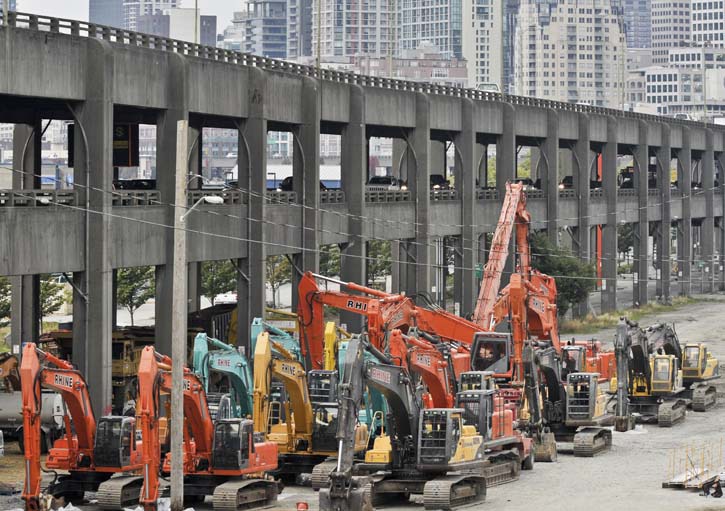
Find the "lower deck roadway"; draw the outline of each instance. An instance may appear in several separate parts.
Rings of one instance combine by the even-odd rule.
[[[591,459],[561,455],[555,464],[537,463],[533,472],[522,472],[520,481],[489,489],[486,503],[466,506],[459,509],[481,509],[515,511],[557,511],[573,509],[585,509],[589,511],[620,509],[635,509],[639,511],[706,510],[725,509],[725,499],[703,498],[695,492],[662,489],[661,484],[666,476],[672,448],[709,442],[718,450],[723,436],[722,425],[725,420],[725,405],[720,395],[721,404],[705,413],[688,412],[685,421],[668,430],[645,424],[634,432],[614,433],[612,450]],[[725,295],[708,295],[703,301],[682,307],[676,311],[649,316],[639,321],[642,326],[664,321],[674,322],[681,342],[704,341],[721,363],[725,362]],[[294,510],[297,502],[308,502],[310,511],[318,510],[318,495],[310,489],[292,486],[285,488],[275,509]],[[22,484],[22,461],[15,444],[5,446],[8,453],[0,462],[0,481]],[[21,509],[20,496],[0,497],[0,509]],[[614,335],[614,328],[580,336],[585,339],[596,337],[610,345]],[[408,505],[385,507],[390,510],[417,509],[422,511],[422,506]],[[211,502],[195,506],[196,511],[212,510]],[[96,505],[81,505],[81,511],[97,511]]]

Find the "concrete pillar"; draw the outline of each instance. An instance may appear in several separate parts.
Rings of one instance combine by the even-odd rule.
[[[714,181],[715,168],[714,155],[714,132],[709,128],[706,132],[706,139],[705,150],[702,157],[701,164],[701,180],[705,195],[705,202],[706,206],[705,215],[700,230],[701,255],[704,263],[702,267],[705,293],[712,293],[715,288],[715,262],[714,258],[715,236],[715,228],[714,205],[715,196]]]
[[[415,238],[414,243],[408,243],[407,252],[409,263],[407,264],[405,289],[408,294],[422,292],[431,293],[434,249],[429,233],[430,215],[430,177],[430,104],[428,96],[422,93],[416,93],[416,127],[411,132],[409,139],[410,148],[415,166],[415,176],[409,176],[408,185],[416,204],[416,215]]]
[[[10,278],[12,291],[11,302],[11,342],[18,354],[23,342],[37,342],[40,332],[41,314],[39,300],[39,275],[27,275]],[[39,119],[32,123],[15,125],[13,136],[13,161],[12,188],[18,190],[40,189],[40,175],[42,162],[41,155],[41,141],[42,123]]]
[[[187,64],[184,58],[176,53],[170,56],[170,69],[169,84],[167,88],[168,108],[159,113],[157,120],[157,182],[162,204],[173,204],[175,200],[176,177],[177,125],[178,120],[188,120],[188,93],[186,85],[186,70]],[[155,337],[156,349],[162,353],[171,356],[173,342],[186,342],[186,340],[172,340],[172,309],[173,291],[172,280],[174,259],[173,255],[174,239],[173,229],[166,229],[165,234],[165,258],[166,264],[156,267]],[[174,223],[174,207],[168,206],[165,219],[168,226]],[[184,274],[188,269],[184,268]]]
[[[576,237],[577,254],[582,261],[591,261],[591,250],[590,191],[591,144],[590,137],[590,123],[587,114],[578,114],[578,138],[572,151],[573,167],[572,177],[574,189],[577,193],[578,207],[578,225],[575,231]],[[579,304],[577,308],[577,314],[583,316],[587,314],[589,310],[588,298],[585,302]]]
[[[300,211],[302,231],[301,235],[302,251],[294,256],[296,265],[303,271],[319,271],[319,244],[320,240],[319,229],[320,223],[319,200],[319,176],[320,116],[320,96],[319,83],[313,78],[303,77],[301,109],[302,109],[302,122],[296,129],[294,135],[296,139],[294,147],[293,179],[294,189],[298,194],[297,199],[303,206]],[[299,282],[300,276],[293,269],[292,289],[296,290]],[[297,303],[297,292],[292,292],[292,299],[293,309]]]
[[[649,232],[648,209],[648,176],[649,158],[648,135],[648,124],[644,121],[639,121],[639,142],[634,148],[633,155],[636,179],[635,184],[638,195],[638,221],[635,233],[634,249],[635,257],[635,272],[638,278],[634,281],[633,300],[640,305],[645,305],[648,300],[648,270],[649,266],[648,245]]]
[[[349,120],[343,131],[341,139],[342,163],[342,185],[348,207],[348,224],[349,242],[341,248],[341,277],[343,281],[366,284],[366,250],[365,227],[366,218],[365,187],[368,175],[367,143],[365,119],[365,96],[363,88],[358,85],[350,85],[350,104]],[[361,332],[364,324],[363,315],[341,312],[340,319],[351,332]]]
[[[202,161],[203,131],[203,127],[199,122],[189,125],[189,132],[188,136],[189,140],[188,177],[188,190],[197,190],[203,188]],[[200,177],[194,178],[196,176]]]
[[[202,290],[202,276],[203,266],[201,262],[193,262],[188,264],[187,274],[188,276],[187,282],[188,308],[189,313],[201,310],[201,302],[200,302]]]
[[[248,93],[249,115],[239,133],[238,170],[238,182],[240,188],[249,192],[245,196],[248,204],[244,209],[249,218],[246,227],[248,241],[242,242],[246,247],[247,258],[241,261],[241,269],[245,277],[241,276],[238,280],[238,321],[237,328],[239,345],[246,346],[249,354],[249,341],[251,322],[256,317],[264,317],[266,297],[266,263],[265,228],[264,221],[266,204],[267,150],[267,131],[268,127],[265,106],[271,99],[266,97],[266,72],[258,68],[250,68]]]
[[[477,219],[475,214],[477,166],[476,153],[476,133],[474,125],[475,104],[469,99],[461,99],[461,131],[456,134],[455,142],[456,150],[456,188],[461,195],[461,220],[462,228],[457,249],[456,266],[454,277],[454,300],[460,304],[460,312],[465,315],[473,312],[478,289],[474,269],[479,261],[477,255],[477,236],[478,230],[476,226]]]
[[[515,110],[514,106],[508,103],[501,103],[502,113],[502,135],[497,139],[496,156],[496,187],[500,204],[502,203],[506,192],[505,183],[513,180],[516,174],[517,160],[517,154],[515,116]],[[512,236],[511,244],[509,253],[501,280],[501,287],[507,285],[511,274],[514,270],[515,250],[515,241]]]
[[[86,264],[81,279],[81,288],[87,297],[87,302],[75,295],[74,305],[73,361],[87,380],[93,408],[97,416],[107,412],[112,403],[111,358],[112,348],[111,343],[113,316],[111,250],[111,226],[112,198],[108,192],[112,189],[113,119],[113,95],[114,73],[112,49],[106,41],[89,40],[86,67],[86,100],[77,112],[78,122],[74,131],[75,163],[74,173],[81,202],[88,200],[88,205],[93,214],[88,214],[86,222],[87,229]]]
[[[617,195],[618,188],[617,183],[617,120],[610,116],[607,120],[607,141],[603,148],[602,159],[602,183],[604,196],[606,203],[606,223],[603,227],[602,234],[602,275],[601,308],[603,313],[616,310],[617,306]]]
[[[692,162],[690,136],[689,128],[682,127],[682,148],[677,152],[678,164],[678,187],[682,197],[682,217],[679,223],[677,242],[677,258],[680,295],[688,296],[691,294],[692,242],[691,188],[692,176]]]
[[[545,192],[547,207],[547,231],[549,239],[553,244],[558,246],[559,216],[558,212],[559,194],[558,184],[559,184],[558,174],[559,160],[559,121],[557,112],[550,108],[547,112],[547,137],[544,141],[541,153],[541,157],[544,164],[541,168],[546,170],[541,175],[541,189]]]
[[[720,291],[725,290],[725,215],[719,218],[719,224],[716,230],[716,247],[718,248],[719,256],[716,265],[719,272],[716,287]],[[722,151],[717,154],[717,166],[719,170],[719,187],[715,192],[714,200],[719,202],[725,212],[725,151]],[[717,136],[722,136],[719,132]],[[725,136],[721,140],[725,141]]]
[[[661,221],[657,236],[658,256],[658,264],[660,271],[660,277],[657,288],[658,295],[664,303],[669,303],[671,299],[670,289],[671,275],[671,209],[670,170],[672,151],[671,153],[670,130],[668,124],[664,123],[661,126],[661,144],[656,153],[657,167],[657,182],[660,193]]]

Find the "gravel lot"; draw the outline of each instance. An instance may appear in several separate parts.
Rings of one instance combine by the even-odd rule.
[[[614,433],[612,450],[593,459],[584,459],[561,455],[557,463],[550,464],[538,463],[533,472],[523,472],[519,482],[489,489],[484,507],[490,509],[559,511],[573,509],[597,510],[634,509],[641,511],[690,510],[708,510],[725,509],[725,500],[700,497],[696,492],[662,489],[661,484],[666,477],[672,448],[703,442],[720,445],[720,441],[724,436],[725,404],[720,404],[706,413],[689,412],[685,421],[670,429],[661,429],[654,425],[640,426],[636,431],[625,433]],[[725,296],[710,296],[706,301],[644,319],[639,323],[646,325],[662,321],[674,322],[681,341],[705,341],[721,362],[725,364]],[[22,460],[14,443],[6,446],[7,456],[0,460],[0,482],[22,485]],[[280,498],[277,509],[294,509],[297,502],[305,500],[313,511],[317,509],[317,496],[309,488],[287,487]],[[0,510],[19,508],[23,504],[18,496],[0,497]],[[612,328],[582,338],[596,337],[610,344],[615,332]],[[96,511],[94,505],[82,505],[81,510]],[[419,505],[388,509],[422,509]],[[199,511],[211,508],[211,504],[195,507]],[[467,509],[482,507],[474,504]]]

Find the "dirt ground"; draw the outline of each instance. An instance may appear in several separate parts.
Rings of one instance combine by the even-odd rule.
[[[725,510],[725,499],[704,498],[691,491],[662,489],[661,485],[667,476],[673,449],[695,444],[713,446],[714,456],[722,460],[722,443],[725,438],[725,398],[721,397],[723,403],[705,413],[689,412],[685,421],[669,429],[661,429],[654,425],[646,425],[628,433],[614,433],[612,450],[593,459],[576,458],[561,454],[557,463],[537,463],[533,472],[523,472],[519,481],[506,485],[489,489],[485,503],[466,507],[468,509],[489,509],[559,511],[573,509],[583,509],[587,511],[619,509],[635,509],[641,511],[694,510]],[[681,342],[704,341],[721,362],[725,365],[725,296],[719,295],[676,311],[659,314],[640,321],[643,326],[662,321],[675,322]],[[0,459],[0,482],[21,486],[23,477],[21,459],[14,444],[6,445],[7,456]],[[277,509],[294,510],[297,502],[308,502],[311,511],[317,510],[317,495],[309,488],[289,487],[282,492]],[[0,497],[0,510],[20,508],[22,503],[18,496]],[[581,338],[595,337],[611,345],[614,334],[614,328]],[[419,506],[396,506],[387,509],[423,509]],[[96,511],[94,505],[82,505],[81,510]],[[211,504],[196,507],[197,511],[211,509]]]

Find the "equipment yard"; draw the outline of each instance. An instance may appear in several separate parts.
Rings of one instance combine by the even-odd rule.
[[[518,481],[489,489],[484,506],[489,509],[524,510],[532,509],[549,510],[584,508],[591,510],[616,508],[620,505],[627,509],[652,510],[686,509],[699,510],[725,508],[725,500],[701,497],[694,491],[661,488],[662,483],[672,471],[670,467],[673,449],[706,444],[713,446],[713,456],[722,451],[723,425],[725,407],[721,402],[706,413],[688,411],[685,421],[670,428],[661,428],[654,424],[638,425],[635,430],[625,433],[614,432],[612,449],[594,458],[576,458],[570,455],[560,455],[558,463],[537,463],[533,471],[522,471]],[[694,340],[706,342],[714,356],[721,360],[725,358],[725,297],[715,296],[677,310],[644,318],[639,322],[643,327],[657,322],[674,322],[681,341],[685,343]],[[15,442],[7,442],[6,455],[0,462],[0,481],[14,485],[19,490],[23,480],[22,461]],[[318,509],[318,495],[309,488],[288,485],[279,497],[276,508],[295,510],[297,502],[307,502],[311,510]],[[23,502],[17,494],[12,496],[0,496],[0,509],[21,509]],[[577,336],[578,340],[597,337],[610,348],[615,331],[614,327],[591,335]],[[194,510],[212,509],[208,498],[205,505],[195,504]],[[386,509],[423,508],[419,506],[389,505]],[[94,511],[98,507],[87,503],[80,509]],[[478,503],[460,508],[477,508]]]

